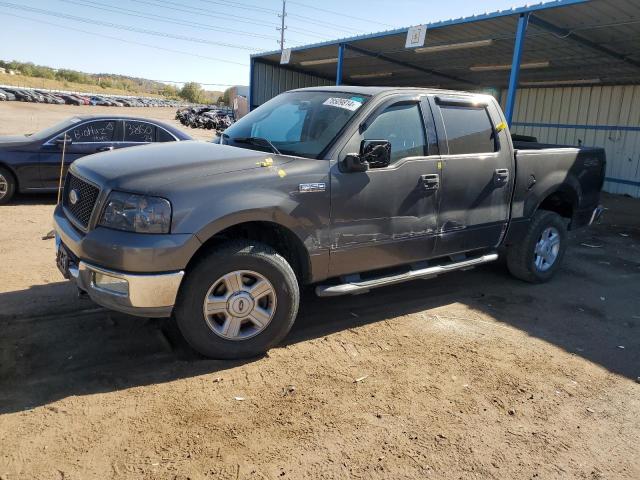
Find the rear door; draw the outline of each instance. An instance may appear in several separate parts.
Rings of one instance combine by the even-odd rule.
[[[103,151],[108,151],[116,146],[117,131],[120,127],[118,120],[96,120],[77,124],[67,131],[56,136],[43,144],[40,153],[40,174],[44,188],[57,188],[59,180],[63,150],[62,145],[57,143],[57,139],[62,139],[65,132],[70,141],[65,145],[64,156],[63,177],[72,162],[84,156]]]
[[[438,236],[433,256],[442,256],[479,249],[492,248],[498,245],[508,223],[510,198],[514,175],[512,148],[506,128],[498,128],[505,119],[493,101],[487,102],[485,96],[478,101],[472,97],[454,97],[436,96],[431,99],[438,136],[447,141],[441,142],[442,160],[441,196],[438,223]]]
[[[438,186],[438,146],[429,102],[418,96],[395,96],[379,105],[354,133],[331,168],[331,250],[330,275],[335,276],[405,264],[428,258],[432,254],[437,226]],[[339,162],[349,153],[358,153],[362,140],[388,140],[391,144],[391,164],[385,167],[371,168],[365,172],[343,172]]]

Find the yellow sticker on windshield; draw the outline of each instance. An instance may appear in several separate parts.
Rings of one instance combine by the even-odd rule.
[[[507,124],[504,122],[502,122],[496,126],[496,132],[499,133],[507,128]]]
[[[285,170],[281,169],[278,172],[278,174],[280,178],[284,178],[287,174]]]

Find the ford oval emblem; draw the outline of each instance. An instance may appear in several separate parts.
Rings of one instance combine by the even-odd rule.
[[[78,201],[79,199],[79,195],[77,191],[77,190],[74,189],[70,191],[69,196],[69,200],[71,204],[71,205],[75,205]]]

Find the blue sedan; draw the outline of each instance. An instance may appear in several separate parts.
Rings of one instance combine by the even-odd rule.
[[[76,116],[33,134],[9,136],[0,136],[0,204],[7,204],[18,190],[22,193],[55,192],[58,187],[63,148],[64,154],[63,176],[73,161],[90,154],[150,143],[192,140],[190,136],[170,125],[159,121],[133,117],[115,116]]]

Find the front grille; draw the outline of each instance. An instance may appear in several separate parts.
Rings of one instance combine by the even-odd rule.
[[[68,173],[66,178],[63,201],[63,205],[68,215],[83,228],[87,228],[100,191],[97,187],[77,177],[70,173]],[[71,197],[73,192],[75,192],[76,202],[72,204]]]

